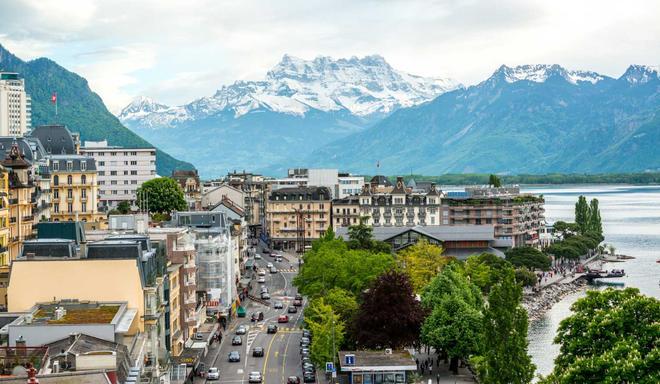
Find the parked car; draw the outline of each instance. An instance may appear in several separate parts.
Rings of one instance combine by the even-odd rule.
[[[231,351],[228,356],[228,361],[231,362],[240,362],[240,353],[237,351]]]
[[[266,282],[265,277],[262,276],[258,278],[257,281],[260,284],[264,284]]]
[[[263,293],[268,293],[268,288],[264,286],[263,285],[260,289],[260,292]]]
[[[268,248],[263,248],[263,249],[262,253],[266,254],[270,254],[271,250]]]
[[[306,344],[310,344],[310,339],[307,337],[305,337],[303,336],[300,341],[300,345]]]
[[[297,293],[294,298],[296,300],[303,300],[303,296],[301,294]]]
[[[302,332],[302,337],[303,337],[307,338],[311,340],[311,332],[309,330],[305,329],[303,329]]]
[[[278,317],[278,323],[288,323],[289,321],[289,317],[286,315],[281,315],[279,316]]]
[[[262,381],[262,376],[260,372],[254,371],[249,373],[248,382],[251,383],[261,383]]]
[[[280,301],[275,301],[273,305],[273,308],[276,309],[282,309],[283,307],[283,303]]]
[[[263,321],[264,317],[264,316],[263,312],[254,312],[251,317],[251,321]]]
[[[288,313],[297,313],[297,307],[293,306],[289,306],[287,310]]]
[[[269,293],[265,292],[263,293],[261,293],[261,299],[266,300],[270,299],[270,297]]]
[[[269,262],[267,265],[268,270],[269,269],[273,267],[273,264]]]
[[[289,376],[287,380],[287,384],[300,384],[301,382],[299,377],[295,376]]]
[[[302,356],[308,356],[310,355],[310,351],[309,348],[307,348],[301,347],[300,352]]]
[[[306,383],[314,383],[316,382],[316,378],[314,373],[312,372],[310,373],[305,373],[303,376],[303,382]]]
[[[219,369],[216,367],[211,367],[207,372],[206,379],[209,380],[218,380],[219,378]]]
[[[243,335],[247,333],[247,329],[244,325],[240,325],[236,330],[235,334],[238,335]]]
[[[264,355],[264,348],[262,347],[254,347],[252,351],[252,356],[255,357],[263,357]]]
[[[267,333],[269,334],[273,334],[277,333],[278,329],[277,325],[273,324],[269,324],[267,328]]]
[[[307,356],[301,358],[301,362],[302,364],[307,363],[311,363],[311,358]]]
[[[302,300],[296,299],[294,299],[293,304],[293,305],[297,307],[302,306]]]
[[[237,345],[242,345],[242,338],[239,336],[234,336],[232,340],[232,345],[236,346]]]
[[[257,253],[254,255],[254,259],[258,260],[262,259],[262,256],[260,254]]]
[[[270,273],[273,274],[278,272],[277,268],[273,266],[271,267],[270,268]]]
[[[195,333],[193,337],[194,340],[204,340],[204,335],[201,333]]]
[[[266,271],[263,269],[259,269],[258,271],[258,275],[260,276],[264,276],[266,275]]]

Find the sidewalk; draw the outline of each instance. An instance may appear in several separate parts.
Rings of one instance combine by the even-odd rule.
[[[423,352],[415,353],[414,349],[409,351],[415,356],[414,357],[420,364],[420,369],[416,372],[422,377],[415,382],[417,383],[430,384],[459,384],[476,383],[471,372],[466,368],[459,368],[459,375],[454,375],[449,369],[449,362],[446,363],[442,360],[439,359],[432,349],[430,355]],[[424,367],[423,374],[421,367]]]
[[[215,366],[216,361],[218,357],[222,344],[227,337],[228,336],[222,337],[222,341],[213,343],[212,345],[208,347],[208,351],[205,357],[201,362],[205,364],[205,368],[207,371],[210,367]],[[207,382],[205,378],[195,376],[193,380],[193,384],[203,384]]]

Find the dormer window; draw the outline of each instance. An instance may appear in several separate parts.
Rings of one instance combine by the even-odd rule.
[[[59,163],[60,162],[56,161],[54,162],[53,163],[53,170],[55,171],[59,171]]]
[[[72,171],[73,167],[73,162],[71,161],[67,161],[66,165],[67,169],[67,171]]]
[[[85,160],[83,160],[82,162],[81,160],[80,167],[81,167],[81,171],[86,171],[86,165],[87,165]]]

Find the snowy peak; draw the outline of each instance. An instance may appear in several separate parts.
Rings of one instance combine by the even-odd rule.
[[[148,97],[142,96],[137,96],[132,102],[122,109],[119,115],[120,120],[127,120],[138,119],[149,114],[163,111],[168,109],[169,107],[165,105],[156,102],[152,99]]]
[[[509,67],[503,64],[491,77],[491,79],[499,79],[509,83],[514,83],[520,81],[528,81],[542,83],[548,79],[555,76],[561,77],[568,82],[576,85],[583,82],[587,82],[594,84],[607,78],[595,72],[575,70],[568,70],[556,64],[550,65],[538,64],[536,65],[522,65],[514,67]]]
[[[651,81],[660,79],[660,69],[658,66],[638,65],[630,65],[621,78],[631,84],[643,84],[647,83]]]

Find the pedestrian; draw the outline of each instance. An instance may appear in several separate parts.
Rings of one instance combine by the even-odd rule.
[[[417,369],[419,369],[419,360],[418,359],[414,360],[416,361]]]
[[[432,365],[430,365],[429,368],[429,374],[432,375]]]
[[[440,376],[439,372],[438,374],[437,372],[436,379],[436,384],[439,384]]]

